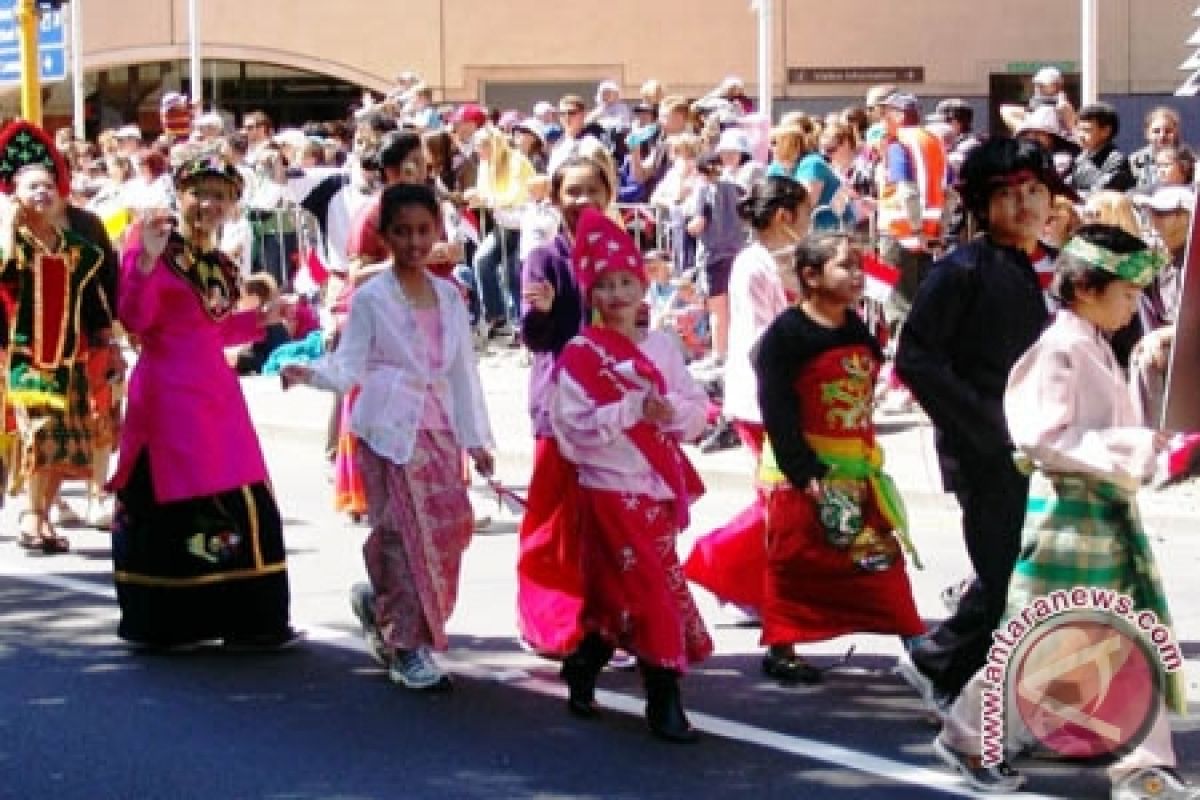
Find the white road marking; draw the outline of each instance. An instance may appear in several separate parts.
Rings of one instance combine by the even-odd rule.
[[[897,761],[850,748],[804,737],[793,736],[699,712],[689,711],[689,717],[696,728],[708,734],[825,763],[880,778],[891,783],[902,783],[960,797],[1012,797],[1024,800],[1062,800],[1053,796],[1019,793],[1010,795],[982,794],[969,789],[950,773]],[[459,660],[444,659],[443,664],[452,672],[474,679],[491,680],[548,697],[565,698],[564,687],[559,683],[535,677],[525,677],[521,670],[508,669],[496,670]],[[0,573],[45,586],[93,596],[115,599],[115,588],[83,580],[41,573],[27,565],[7,561],[0,565]],[[319,625],[305,626],[297,623],[309,640],[345,650],[367,654],[365,645],[358,635]],[[644,699],[607,690],[597,690],[597,699],[604,709],[640,717],[644,712]]]

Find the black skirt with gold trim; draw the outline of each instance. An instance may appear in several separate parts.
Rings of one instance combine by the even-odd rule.
[[[172,646],[216,639],[242,640],[285,635],[289,628],[289,591],[281,517],[270,488],[262,482],[214,495],[167,503],[155,501],[148,454],[142,453],[126,486],[118,492],[113,537],[113,551],[116,589],[122,615],[118,633],[123,639],[153,646]]]

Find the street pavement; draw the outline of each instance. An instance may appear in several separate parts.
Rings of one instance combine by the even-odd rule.
[[[603,719],[583,722],[566,715],[555,665],[520,650],[514,631],[516,520],[479,486],[472,489],[477,513],[493,517],[466,554],[450,652],[442,659],[455,675],[455,691],[446,695],[416,695],[395,687],[365,654],[346,600],[349,585],[364,578],[360,550],[367,531],[332,512],[329,475],[321,454],[331,398],[306,388],[283,392],[276,378],[251,378],[243,382],[285,518],[295,622],[309,634],[302,649],[272,656],[234,656],[215,649],[185,656],[132,655],[116,640],[108,536],[95,530],[72,532],[73,553],[55,558],[29,557],[15,547],[16,502],[9,501],[0,535],[0,798],[259,798],[274,800],[420,798],[908,798],[974,796],[938,765],[928,747],[934,732],[910,689],[892,674],[900,643],[892,637],[856,636],[802,649],[817,665],[831,667],[822,686],[783,689],[759,673],[758,630],[725,625],[721,608],[701,589],[696,596],[717,643],[717,653],[683,681],[685,704],[706,737],[694,747],[657,743],[645,732],[640,684],[635,673],[607,671],[601,678]],[[940,491],[931,433],[919,413],[878,420],[888,463],[908,503],[914,536],[927,568],[910,572],[919,609],[931,621],[945,615],[938,592],[967,573],[955,503]],[[1142,507],[1175,614],[1176,632],[1188,658],[1191,717],[1173,722],[1182,769],[1200,780],[1200,586],[1200,491],[1187,484],[1164,492],[1143,493]],[[526,404],[526,370],[518,352],[501,350],[482,359],[481,369],[497,444],[497,473],[505,484],[523,493],[533,457]],[[680,540],[681,553],[750,500],[750,458],[740,448],[704,456],[691,449],[709,491],[694,507],[693,526]],[[1107,798],[1103,771],[1074,764],[1024,760],[1032,793],[1063,798]],[[67,498],[82,511],[82,496]]]

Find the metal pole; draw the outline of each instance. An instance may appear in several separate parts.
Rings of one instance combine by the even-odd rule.
[[[198,0],[189,0],[190,69],[191,81],[191,100],[193,108],[199,113],[203,106],[203,77],[200,44],[200,37],[198,7]]]
[[[772,36],[774,0],[757,0],[758,20],[758,63],[759,109],[769,121],[773,119],[772,52]]]
[[[69,17],[71,36],[74,129],[76,138],[82,140],[86,138],[85,83],[85,71],[83,50],[82,11],[84,0],[74,0],[70,6]]]
[[[1098,83],[1098,13],[1097,0],[1081,0],[1081,105],[1097,102],[1099,96]]]
[[[38,48],[39,14],[35,0],[19,0],[16,10],[16,22],[20,47],[21,83],[20,87],[22,118],[37,125],[42,124],[42,113],[39,54]]]

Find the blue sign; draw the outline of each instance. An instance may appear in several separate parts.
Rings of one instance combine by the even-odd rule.
[[[62,11],[45,10],[41,12],[38,37],[39,45],[40,78],[43,83],[62,81],[67,75],[66,38]],[[20,48],[16,12],[18,0],[0,0],[0,84],[21,82]]]

